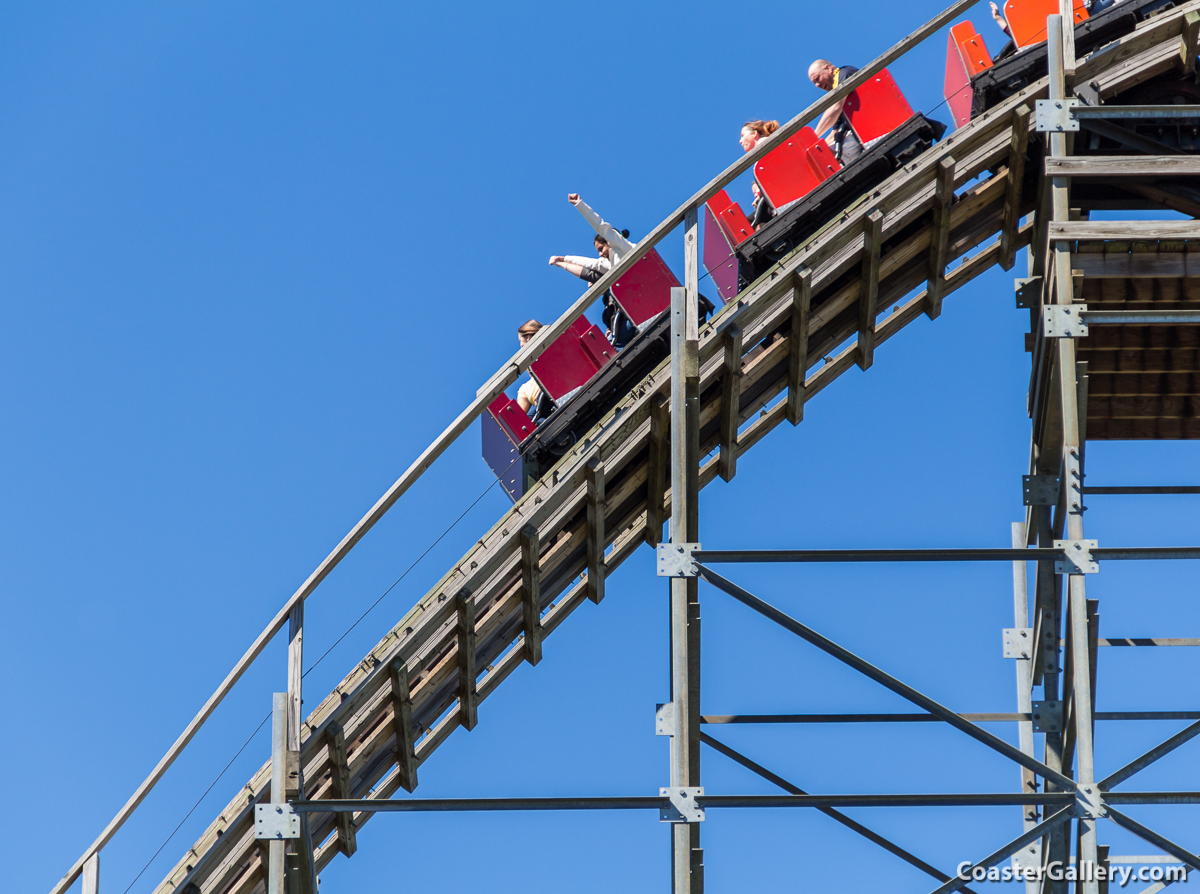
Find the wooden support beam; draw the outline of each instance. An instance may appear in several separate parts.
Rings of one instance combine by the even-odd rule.
[[[586,503],[587,543],[587,584],[588,598],[597,605],[604,597],[604,550],[605,528],[605,474],[603,462],[597,457],[589,462],[586,471],[587,488]]]
[[[458,666],[460,679],[459,693],[460,707],[459,715],[462,726],[469,731],[473,729],[477,723],[477,712],[478,696],[476,688],[476,663],[475,602],[469,590],[463,589],[457,595]]]
[[[540,541],[537,526],[527,525],[522,528],[520,535],[524,645],[525,656],[531,665],[538,665],[542,656],[542,633],[540,621],[541,608],[540,603]]]
[[[1139,177],[1200,176],[1200,157],[1192,155],[1140,155],[1136,156],[1083,156],[1049,157],[1045,158],[1045,169],[1047,176],[1086,177],[1092,178]]]
[[[666,441],[666,435],[668,428],[668,399],[662,395],[655,395],[650,402],[650,429],[648,449],[646,527],[646,541],[651,546],[657,546],[661,540],[666,482],[666,464],[668,448]]]
[[[801,267],[795,272],[790,339],[787,406],[787,420],[794,426],[802,420],[805,400],[805,382],[808,348],[808,334],[812,289],[812,271],[807,267]]]
[[[882,221],[883,215],[877,210],[873,210],[864,219],[864,246],[860,293],[857,362],[861,369],[866,370],[872,365],[875,339],[875,323],[878,295]]]
[[[945,270],[948,260],[949,233],[951,218],[950,210],[954,195],[955,160],[951,155],[939,160],[937,165],[929,259],[926,314],[931,320],[940,315],[945,286]]]
[[[82,894],[99,894],[99,852],[90,855],[84,864],[82,875]]]
[[[1014,264],[1015,254],[1015,237],[1019,221],[1026,156],[1028,149],[1028,121],[1031,109],[1026,105],[1022,105],[1012,112],[1012,131],[1009,151],[1004,214],[1001,235],[1001,253],[1000,264],[1005,271],[1010,270]]]
[[[331,769],[331,787],[332,797],[338,799],[349,799],[353,797],[350,784],[350,772],[344,733],[340,724],[332,722],[326,730],[326,739],[330,757]],[[357,845],[352,813],[334,813],[337,831],[339,848],[348,857],[356,853]]]
[[[722,400],[720,414],[720,440],[719,473],[723,480],[730,481],[736,473],[737,449],[737,437],[740,409],[742,351],[742,329],[735,324],[725,330],[722,381]]]
[[[1200,221],[1158,220],[1132,220],[1064,221],[1054,220],[1048,226],[1050,241],[1087,241],[1178,240],[1182,239],[1200,240]]]
[[[1195,72],[1198,40],[1200,36],[1200,11],[1193,10],[1187,13],[1184,19],[1180,50],[1181,61],[1184,72],[1189,74]]]
[[[411,693],[408,676],[408,668],[406,663],[398,658],[392,664],[390,669],[393,705],[394,725],[396,729],[396,758],[399,774],[399,783],[408,793],[414,791],[418,784],[417,771],[418,764],[415,752],[415,737],[413,727]]]

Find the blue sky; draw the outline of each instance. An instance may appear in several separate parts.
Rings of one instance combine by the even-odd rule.
[[[46,892],[114,814],[286,597],[516,347],[515,328],[528,317],[553,318],[579,293],[579,281],[545,264],[549,255],[588,252],[591,232],[564,199],[573,190],[638,238],[735,157],[743,120],[791,117],[817,97],[803,74],[813,57],[862,65],[940,9],[867,0],[851,8],[807,3],[515,4],[11,4],[0,11],[1,324],[0,663],[8,718],[0,758],[10,808],[0,820],[4,890]],[[995,270],[949,298],[939,321],[920,320],[882,347],[869,374],[852,371],[813,401],[800,428],[783,427],[739,461],[737,479],[703,491],[700,539],[720,547],[1007,546],[1028,455],[1026,313],[1014,309],[1010,274]],[[667,782],[666,740],[652,736],[654,703],[667,700],[666,588],[643,549],[610,579],[604,604],[583,606],[546,644],[543,664],[518,670],[481,708],[478,728],[456,733],[421,770],[420,796],[648,794]],[[1013,625],[1009,566],[738,568],[735,579],[822,632],[959,711],[1013,711],[1013,666],[1001,657],[999,628]],[[360,853],[325,870],[326,891],[352,891],[380,882],[441,890],[658,891],[668,882],[668,832],[651,813],[379,816],[359,834]],[[305,679],[311,707],[509,505],[480,458],[478,429],[471,429],[309,600],[307,654],[311,666],[464,510],[478,504]],[[1018,770],[951,729],[914,727],[718,728],[710,732],[811,791],[826,792],[1010,790]],[[907,710],[903,703],[709,588],[703,588],[705,713]],[[709,888],[931,889],[926,878],[813,812],[712,811],[703,830]],[[284,649],[273,644],[103,856],[103,890],[123,892],[263,717],[284,681]],[[1087,583],[1110,636],[1198,636],[1194,580],[1185,567],[1107,568]],[[1015,809],[936,810],[850,811],[943,869],[989,852],[1017,832]],[[1194,709],[1194,649],[1101,655],[1098,709]],[[1196,498],[1094,497],[1086,530],[1106,546],[1197,543]],[[1192,444],[1094,444],[1087,460],[1093,484],[1196,484]],[[268,754],[264,728],[132,889],[149,892]],[[891,69],[914,107],[939,106],[946,38],[941,34]],[[1098,731],[1097,765],[1112,770],[1183,725],[1104,723]],[[706,750],[704,782],[712,793],[769,793],[771,786]],[[1148,772],[1136,788],[1200,788],[1194,764],[1179,753]],[[1136,814],[1194,848],[1184,807]],[[1107,827],[1115,851],[1147,850]],[[999,48],[983,6],[976,27]],[[679,269],[677,239],[663,253]]]

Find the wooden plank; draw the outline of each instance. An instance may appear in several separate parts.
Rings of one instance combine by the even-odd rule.
[[[935,191],[932,209],[932,228],[930,240],[928,283],[927,288],[927,314],[930,319],[935,319],[940,315],[944,290],[951,217],[951,206],[954,196],[955,158],[948,156],[939,161],[936,172]],[[879,278],[876,265],[874,277]],[[878,246],[874,250],[878,255]]]
[[[334,723],[326,730],[326,738],[330,753],[332,765],[331,786],[333,798],[348,799],[354,797],[350,783],[350,775],[344,731],[339,724]],[[356,835],[353,823],[353,813],[336,813],[335,817],[339,849],[349,857],[355,853],[357,848]]]
[[[603,462],[599,458],[595,458],[587,464],[587,493],[586,504],[587,534],[587,563],[588,597],[593,603],[599,604],[604,597],[605,486],[605,471]]]
[[[864,244],[862,264],[862,276],[860,289],[857,354],[857,362],[861,369],[866,370],[872,365],[875,339],[875,320],[877,309],[882,223],[883,217],[879,210],[869,212],[864,221]]]
[[[667,448],[666,443],[668,408],[668,399],[662,395],[656,395],[650,402],[650,416],[651,422],[648,449],[647,502],[646,541],[650,546],[657,546],[661,539],[663,522],[663,505],[665,497]]]
[[[1108,252],[1104,253],[1081,252],[1072,254],[1071,267],[1081,271],[1087,278],[1139,278],[1200,277],[1200,252],[1183,252],[1153,251],[1151,252],[1125,253]]]
[[[82,872],[82,894],[99,894],[99,853],[93,853],[86,859]]]
[[[418,784],[412,712],[412,699],[409,685],[407,664],[399,659],[390,663],[394,725],[396,729],[396,754],[399,771],[399,783],[408,793],[414,791]]]
[[[1001,236],[1001,266],[1006,271],[1012,268],[1015,256],[1014,238],[1019,221],[1026,157],[1028,147],[1030,107],[1023,104],[1014,111],[1012,117],[1012,133],[1009,152],[1006,179],[1005,208]]]
[[[1171,372],[1090,372],[1090,393],[1093,397],[1124,396],[1200,395],[1200,370],[1194,367],[1190,370]]]
[[[808,336],[812,291],[812,271],[807,267],[801,267],[794,275],[794,285],[790,336],[787,409],[787,419],[794,427],[802,420],[805,400],[805,381],[808,353]]]
[[[538,529],[532,525],[526,525],[521,532],[521,554],[524,646],[525,657],[531,665],[538,665],[542,656],[542,636],[540,620],[541,611],[540,602],[540,543]]]
[[[1193,440],[1200,439],[1200,419],[1192,418],[1166,418],[1146,417],[1112,418],[1089,416],[1088,430],[1090,440]]]
[[[457,660],[459,679],[458,695],[460,708],[460,724],[469,731],[473,729],[477,723],[476,656],[476,640],[475,625],[476,607],[474,599],[470,591],[463,588],[456,596],[458,653]]]
[[[1045,171],[1047,176],[1086,177],[1108,178],[1125,177],[1200,176],[1200,157],[1192,155],[1171,155],[1167,156],[1139,155],[1135,156],[1087,156],[1045,157]]]
[[[1094,53],[1080,64],[1077,69],[1078,83],[1084,83],[1099,74],[1138,62],[1137,57],[1166,43],[1172,38],[1181,34],[1183,26],[1182,14],[1166,13],[1144,22],[1131,33],[1126,35],[1098,52]],[[1177,58],[1177,47],[1171,47],[1172,51]]]
[[[735,324],[726,329],[724,337],[725,343],[723,366],[720,424],[720,444],[719,473],[723,480],[730,481],[736,473],[737,443],[741,387],[742,343],[742,329]]]
[[[1103,220],[1099,221],[1051,221],[1048,228],[1049,238],[1053,241],[1112,240],[1139,239],[1143,240],[1174,239],[1200,240],[1200,221],[1156,220]]]
[[[1102,376],[1109,373],[1134,375],[1143,373],[1164,374],[1193,374],[1200,369],[1200,350],[1192,348],[1154,349],[1082,350],[1082,344],[1079,356],[1087,359],[1091,370],[1093,393],[1097,393]]]
[[[1193,217],[1200,217],[1200,203],[1189,195],[1180,193],[1170,184],[1159,185],[1140,183],[1122,184],[1122,188],[1152,201],[1167,209],[1177,211]]]
[[[1190,74],[1195,71],[1198,39],[1200,35],[1200,11],[1193,10],[1185,14],[1181,37],[1180,56],[1183,69],[1186,74]]]

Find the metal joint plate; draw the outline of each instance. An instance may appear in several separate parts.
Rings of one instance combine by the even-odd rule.
[[[1052,506],[1057,503],[1060,480],[1058,476],[1044,474],[1022,475],[1023,489],[1023,504],[1027,506]]]
[[[1033,628],[1003,628],[1003,658],[1024,659],[1031,658],[1033,650]]]
[[[1045,338],[1068,338],[1083,337],[1089,334],[1088,325],[1082,320],[1082,313],[1087,311],[1087,306],[1083,304],[1073,305],[1047,305],[1043,307],[1043,326]]]
[[[1040,840],[1027,845],[1011,856],[1011,863],[1014,868],[1021,867],[1022,869],[1031,868],[1037,868],[1041,866],[1041,843]]]
[[[1077,817],[1088,818],[1100,818],[1106,816],[1106,809],[1100,789],[1094,784],[1080,785],[1075,792],[1075,799],[1073,811]]]
[[[1035,104],[1035,127],[1038,132],[1076,132],[1080,130],[1080,124],[1073,114],[1073,110],[1081,104],[1079,99],[1049,99],[1045,100],[1037,100]]]
[[[675,732],[675,712],[673,703],[656,704],[655,723],[655,734],[662,736],[672,736]]]
[[[1041,276],[1015,279],[1015,288],[1016,306],[1020,309],[1032,308],[1040,304],[1043,285],[1043,281]]]
[[[272,840],[295,839],[300,837],[300,817],[289,804],[269,804],[255,804],[255,838]]]
[[[656,552],[657,576],[673,578],[684,578],[697,577],[699,572],[692,554],[702,548],[700,543],[659,543]]]
[[[1055,561],[1055,572],[1061,574],[1091,574],[1098,573],[1098,564],[1092,559],[1091,550],[1097,548],[1098,542],[1094,540],[1056,540],[1053,547],[1065,550],[1065,559]]]
[[[1033,728],[1035,732],[1060,732],[1062,728],[1062,701],[1032,701],[1031,708]]]
[[[705,809],[697,804],[697,799],[704,795],[704,787],[661,787],[659,796],[670,797],[670,806],[660,807],[660,821],[674,823],[685,823],[702,822],[705,818]]]

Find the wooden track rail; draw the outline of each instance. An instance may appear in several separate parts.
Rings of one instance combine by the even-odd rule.
[[[309,715],[301,729],[304,799],[383,798],[416,787],[418,768],[458,726],[472,727],[490,694],[522,663],[538,664],[547,639],[582,603],[603,598],[603,580],[644,542],[656,542],[671,500],[664,434],[669,427],[670,362],[665,362],[639,383],[487,532]],[[1047,235],[1030,216],[1039,202],[1041,136],[1033,131],[1032,108],[1048,92],[1045,78],[998,105],[920,156],[830,222],[719,312],[700,333],[701,485],[736,474],[737,459],[784,420],[798,423],[805,403],[854,365],[869,366],[875,351],[920,315],[936,317],[953,292],[995,265],[1011,266],[1015,251]],[[264,891],[264,853],[253,838],[253,804],[270,799],[270,764],[254,775],[155,890],[157,894],[247,894]],[[1200,4],[1192,3],[1143,27],[1078,64],[1078,79],[1094,81],[1101,95],[1110,95],[1186,62],[1180,48],[1185,13]],[[309,816],[318,871],[340,853],[354,853],[357,833],[373,814],[315,813]],[[1194,256],[1145,260],[1144,264],[1196,265]],[[1113,282],[1124,283],[1137,275],[1115,267],[1137,261],[1113,260]],[[1108,262],[1101,253],[1084,260],[1094,266]]]

